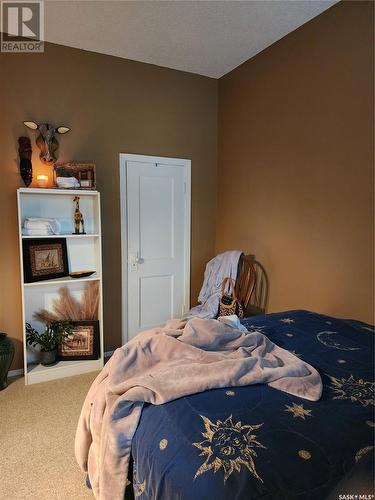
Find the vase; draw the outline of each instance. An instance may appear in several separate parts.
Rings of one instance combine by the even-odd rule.
[[[6,389],[7,385],[7,378],[9,369],[13,359],[15,350],[13,342],[9,339],[5,333],[0,332],[0,390]]]
[[[55,349],[51,351],[40,351],[40,356],[41,356],[40,360],[42,365],[45,366],[50,366],[56,363],[57,353],[57,349]]]

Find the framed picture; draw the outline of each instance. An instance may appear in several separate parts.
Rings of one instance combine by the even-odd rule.
[[[99,358],[100,351],[99,328],[99,320],[90,320],[88,321],[72,321],[73,327],[72,334],[63,341],[59,348],[59,359],[63,361],[66,360],[94,360]]]
[[[96,167],[94,163],[86,162],[65,162],[63,163],[56,163],[54,166],[54,184],[56,188],[73,189],[77,189],[96,190]]]
[[[68,276],[69,272],[67,254],[66,238],[52,238],[50,239],[23,239],[23,253],[24,281],[27,283]]]

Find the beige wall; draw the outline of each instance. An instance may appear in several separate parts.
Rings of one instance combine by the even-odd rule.
[[[218,203],[216,251],[232,248],[239,248],[256,255],[268,272],[270,282],[269,311],[304,308],[334,315],[373,322],[373,243],[373,34],[374,4],[370,2],[341,2],[222,78],[219,83],[219,132]]]
[[[48,169],[39,162],[34,134],[22,125],[23,120],[43,121],[71,127],[72,132],[60,138],[59,160],[94,160],[97,164],[97,182],[102,198],[104,301],[106,350],[111,350],[121,344],[120,236],[119,193],[119,152],[190,158],[192,162],[192,299],[196,300],[201,282],[205,264],[213,255],[216,205],[217,131],[217,80],[85,51],[47,44],[45,54],[29,55],[0,54],[0,212],[2,237],[0,247],[0,330],[6,331],[16,341],[17,351],[12,368],[19,368],[22,364],[22,335],[17,228],[16,189],[23,184],[18,174],[17,137],[29,134],[33,145],[33,163],[35,175]]]

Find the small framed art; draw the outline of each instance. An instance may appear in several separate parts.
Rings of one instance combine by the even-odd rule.
[[[99,358],[100,352],[99,327],[99,320],[89,320],[87,321],[72,321],[73,327],[72,333],[62,343],[59,348],[59,359],[63,361],[80,360],[94,360]]]
[[[23,256],[24,278],[24,282],[27,283],[69,276],[66,239],[64,238],[50,238],[48,239],[31,239],[23,240]]]

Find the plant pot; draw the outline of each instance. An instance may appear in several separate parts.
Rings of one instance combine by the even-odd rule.
[[[7,337],[5,333],[0,333],[0,390],[6,389],[7,385],[7,378],[9,369],[13,359],[15,350],[13,342]]]
[[[40,360],[42,365],[45,366],[50,366],[56,363],[57,361],[57,349],[55,349],[51,351],[40,351]]]

